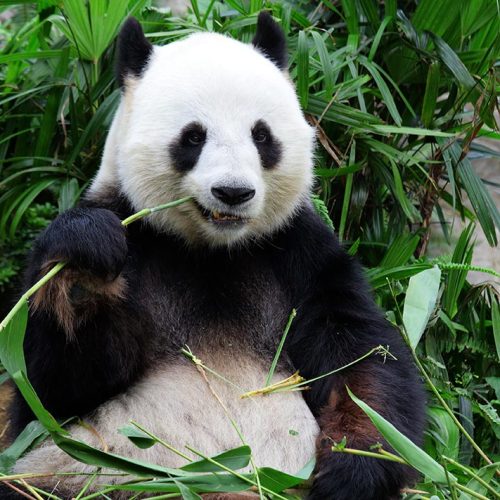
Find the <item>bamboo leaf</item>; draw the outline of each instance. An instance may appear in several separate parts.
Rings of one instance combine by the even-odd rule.
[[[245,445],[227,451],[213,457],[211,458],[215,461],[233,470],[241,469],[247,467],[250,461],[251,455],[251,449]],[[210,472],[217,472],[222,469],[206,459],[202,459],[188,464],[180,468],[184,471],[201,473]]]
[[[178,487],[182,497],[185,500],[200,500],[203,498],[198,495],[198,494],[194,492],[187,486],[181,482],[177,481],[174,481],[175,485]]]
[[[18,458],[29,448],[35,443],[39,442],[48,436],[49,434],[39,421],[32,421],[27,425],[12,444],[0,454],[0,472],[4,474],[8,474]]]
[[[443,484],[447,484],[448,482],[444,468],[431,457],[398,430],[388,421],[364,402],[358,398],[347,388],[350,397],[367,415],[377,429],[382,435],[393,449],[409,464],[430,479],[435,482]],[[450,479],[456,483],[456,478],[449,473]]]
[[[431,126],[439,92],[440,66],[439,62],[435,61],[430,64],[427,75],[426,85],[422,107],[422,115],[421,113],[422,122],[426,128]]]
[[[494,338],[498,359],[500,362],[500,309],[499,305],[498,300],[492,300],[492,323]]]
[[[307,37],[307,33],[304,31],[300,31],[298,36],[297,57],[297,78],[298,80],[297,87],[301,104],[305,109],[308,105],[309,91],[309,49]]]
[[[419,342],[421,337],[424,332],[431,314],[435,308],[440,284],[441,272],[439,268],[435,266],[416,275],[410,278],[403,309],[403,323],[405,327],[411,347],[415,349]]]
[[[135,427],[131,426],[126,426],[119,429],[118,430],[119,433],[125,436],[133,442],[138,448],[145,449],[149,448],[156,444],[158,441],[150,436],[139,429]]]
[[[439,56],[442,62],[455,77],[459,83],[469,90],[475,87],[476,83],[474,79],[458,56],[444,40],[438,36],[432,33],[429,33],[435,44]]]

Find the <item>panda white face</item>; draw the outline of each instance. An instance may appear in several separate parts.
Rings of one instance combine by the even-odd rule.
[[[173,209],[154,214],[149,220],[160,230],[177,233],[190,243],[201,242],[216,246],[237,244],[269,234],[284,224],[309,194],[312,178],[313,131],[303,117],[292,84],[281,70],[254,47],[217,34],[201,33],[163,47],[154,47],[140,76],[126,78],[123,99],[109,135],[101,169],[91,189],[117,181],[136,210],[161,204],[191,195],[192,201]]]

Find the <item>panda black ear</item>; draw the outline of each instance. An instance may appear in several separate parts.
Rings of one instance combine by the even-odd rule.
[[[288,60],[285,34],[281,28],[267,11],[260,11],[257,22],[257,30],[252,42],[254,46],[258,49],[274,63],[280,70],[286,70]]]
[[[128,75],[139,77],[142,73],[147,64],[153,48],[150,42],[145,38],[144,33],[140,24],[135,18],[129,17],[124,23],[118,35],[118,51],[116,72],[118,83],[122,89],[125,85],[125,80]]]

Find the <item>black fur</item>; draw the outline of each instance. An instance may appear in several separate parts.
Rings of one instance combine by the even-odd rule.
[[[194,122],[185,126],[181,131],[178,137],[169,145],[169,154],[174,167],[180,172],[186,172],[192,169],[196,164],[201,153],[206,140],[206,129],[200,123]]]
[[[364,383],[377,389],[369,403],[374,405],[400,430],[415,442],[420,443],[424,421],[424,398],[422,388],[407,350],[397,332],[386,322],[374,303],[358,264],[342,250],[335,237],[309,206],[304,206],[288,227],[267,240],[238,250],[187,249],[176,237],[157,234],[144,222],[135,223],[127,229],[128,254],[122,272],[128,283],[128,293],[123,301],[112,307],[104,300],[90,318],[76,329],[74,341],[68,340],[55,319],[48,313],[35,313],[30,317],[25,344],[28,375],[46,407],[58,418],[86,414],[136,381],[147,367],[172,358],[185,343],[195,350],[202,344],[217,349],[226,339],[270,361],[292,307],[299,311],[285,346],[284,362],[307,378],[316,376],[348,363],[379,344],[388,345],[398,361],[372,356],[349,370],[314,383],[304,397],[319,421],[333,391],[345,402],[344,385],[363,392]],[[60,216],[39,238],[30,262],[27,285],[34,282],[45,260],[59,257],[98,273],[109,263],[115,274],[123,264],[123,236],[113,215],[87,201],[82,207]],[[317,462],[317,475],[309,499],[384,499],[398,494],[398,490],[414,478],[408,468],[389,462],[328,452],[328,442]],[[18,393],[11,414],[18,433],[33,417]],[[121,219],[130,212],[122,198],[115,196],[115,205],[101,205],[115,211]],[[213,337],[214,331],[225,332],[218,338]],[[349,442],[358,438],[348,435]]]
[[[262,11],[258,16],[256,33],[252,41],[253,45],[257,48],[273,62],[280,70],[287,70],[288,59],[285,36],[280,26],[276,23],[268,12]]]
[[[268,169],[277,165],[281,159],[282,147],[278,139],[274,137],[267,123],[263,120],[259,120],[252,129],[252,135],[254,143],[258,151],[261,161],[263,167]]]
[[[126,77],[130,75],[137,77],[141,76],[147,64],[153,48],[149,41],[145,38],[144,33],[140,24],[135,18],[129,17],[123,25],[118,36],[118,52],[116,70],[117,80],[121,88],[124,88]]]

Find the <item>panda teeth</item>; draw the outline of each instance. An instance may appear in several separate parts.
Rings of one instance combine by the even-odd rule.
[[[211,215],[212,215],[212,219],[220,221],[239,221],[240,217],[234,215],[226,214],[221,213],[217,211],[213,211]]]

